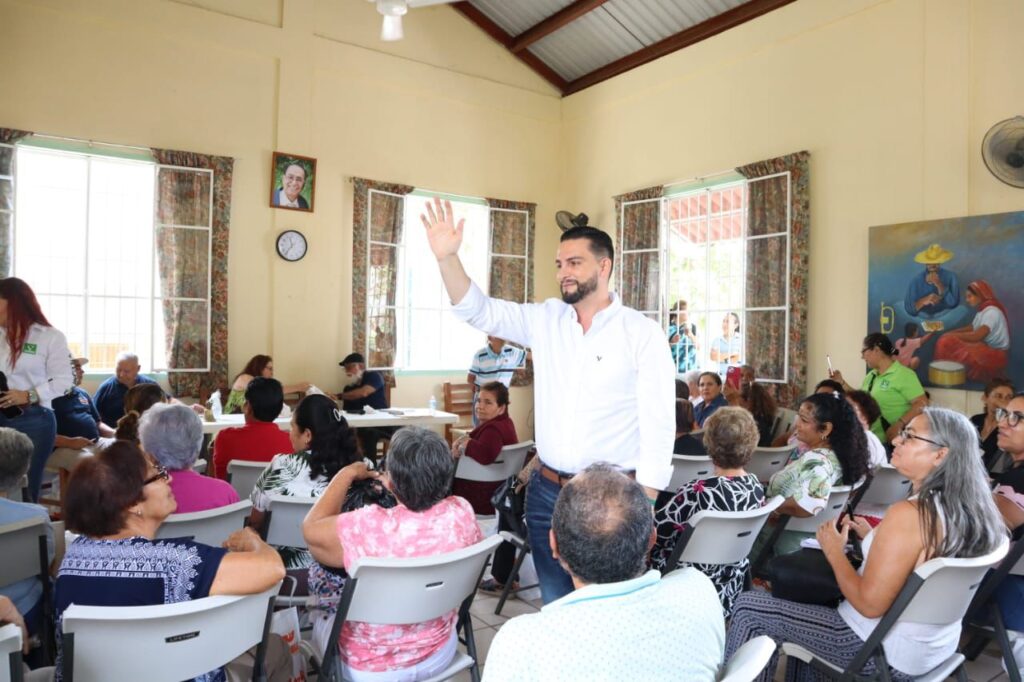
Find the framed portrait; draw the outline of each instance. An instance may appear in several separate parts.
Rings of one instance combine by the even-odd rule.
[[[316,174],[316,159],[289,153],[273,152],[270,203],[271,207],[300,211],[313,212]]]

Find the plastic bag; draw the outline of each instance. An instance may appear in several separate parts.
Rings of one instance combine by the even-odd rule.
[[[306,662],[300,648],[301,636],[297,608],[293,607],[286,609],[275,611],[272,617],[270,628],[270,632],[280,636],[288,647],[288,651],[292,661],[291,675],[288,682],[306,682]]]

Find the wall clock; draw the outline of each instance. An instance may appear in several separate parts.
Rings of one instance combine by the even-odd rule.
[[[300,260],[306,255],[308,248],[308,244],[305,237],[301,232],[294,230],[286,230],[279,235],[276,242],[276,249],[279,256],[285,260],[291,262],[295,262]]]

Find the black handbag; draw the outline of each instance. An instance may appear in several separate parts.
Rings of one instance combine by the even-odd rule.
[[[527,534],[525,519],[525,486],[519,481],[517,476],[513,475],[504,481],[496,490],[491,499],[492,504],[502,521],[502,526],[520,537],[526,538]]]
[[[771,585],[771,593],[775,597],[795,602],[835,607],[843,598],[831,566],[821,550],[809,548],[802,548],[796,552],[775,557],[768,564],[768,572]]]

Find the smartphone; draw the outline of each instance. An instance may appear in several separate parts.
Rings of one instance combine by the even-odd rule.
[[[7,418],[12,419],[22,415],[24,410],[17,406],[11,406],[0,410],[0,412]],[[0,371],[0,392],[5,393],[9,390],[6,374]]]
[[[828,375],[830,378],[834,376],[834,370],[829,353],[826,357],[828,369]]]
[[[726,383],[737,389],[740,389],[740,383],[741,371],[739,367],[728,367],[726,374]]]

